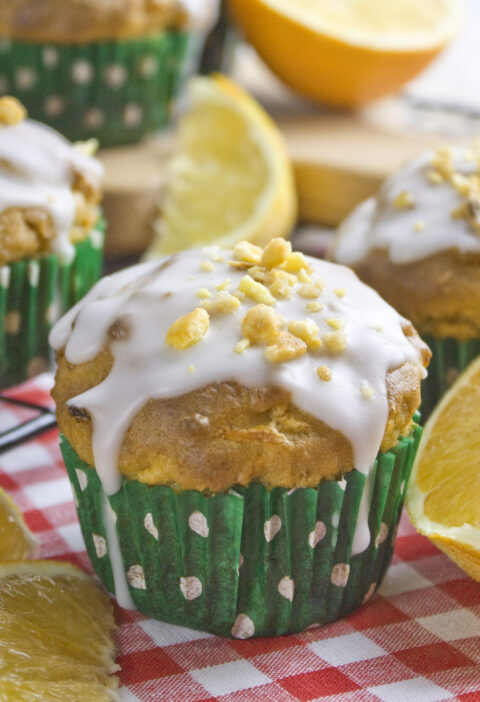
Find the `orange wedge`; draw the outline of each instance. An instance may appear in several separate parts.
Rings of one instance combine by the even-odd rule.
[[[10,497],[0,487],[0,563],[7,561],[22,560],[34,557],[38,546],[38,542],[36,538],[27,527],[18,508]]]
[[[464,372],[444,397],[428,420],[425,427],[414,465],[407,495],[406,505],[412,522],[418,530],[429,538],[454,561],[476,580],[480,582],[480,356]]]
[[[291,88],[309,97],[331,105],[356,106],[383,95],[394,92],[419,72],[448,44],[457,31],[461,15],[459,0],[231,0],[234,17],[248,39],[272,70]]]

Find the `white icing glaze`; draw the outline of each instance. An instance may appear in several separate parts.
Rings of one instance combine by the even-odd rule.
[[[423,259],[442,251],[454,248],[462,252],[480,252],[480,236],[466,220],[452,218],[451,213],[463,203],[464,199],[449,182],[434,184],[428,180],[428,172],[432,170],[433,152],[426,152],[384,182],[377,195],[364,202],[341,224],[332,257],[341,264],[352,265],[358,263],[374,249],[386,250],[392,263],[403,264]],[[476,160],[468,159],[466,149],[452,149],[455,172],[468,176],[474,174],[478,167]],[[410,209],[398,210],[394,205],[394,198],[404,191],[411,195],[415,206]],[[426,224],[420,232],[415,227],[419,221]]]
[[[49,341],[56,350],[65,347],[66,359],[75,365],[94,359],[107,342],[109,326],[120,316],[124,316],[131,330],[127,339],[109,341],[115,363],[103,382],[71,400],[71,404],[88,409],[93,421],[92,444],[96,467],[107,494],[115,493],[122,483],[117,464],[124,436],[135,415],[150,398],[176,397],[215,382],[232,380],[249,387],[277,386],[289,392],[296,406],[344,434],[353,446],[355,467],[365,473],[369,472],[381,443],[388,414],[386,378],[388,372],[411,360],[423,370],[418,353],[402,332],[403,319],[373,290],[360,282],[352,271],[342,266],[309,258],[315,274],[325,280],[325,287],[320,299],[324,306],[321,312],[310,313],[305,310],[307,300],[294,293],[290,299],[278,300],[274,310],[287,320],[300,320],[311,316],[319,326],[321,334],[333,331],[325,319],[338,318],[344,321],[347,340],[346,349],[336,354],[320,350],[283,363],[268,362],[264,355],[265,346],[252,346],[242,353],[234,353],[234,347],[241,337],[241,319],[256,302],[246,298],[234,313],[211,316],[208,332],[202,340],[190,348],[178,351],[165,344],[165,336],[172,323],[202,304],[195,292],[205,287],[215,293],[215,286],[230,277],[232,293],[246,272],[217,262],[211,272],[201,271],[199,251],[187,251],[164,260],[145,263],[101,280],[52,330]],[[316,375],[316,367],[325,363],[332,371],[332,381],[324,382]],[[373,397],[366,398],[360,389],[367,383],[374,391]],[[209,249],[204,255],[216,258],[219,253]],[[222,252],[227,262],[231,257],[230,252]],[[344,298],[334,292],[345,289]]]
[[[74,249],[68,237],[75,218],[75,205],[71,187],[76,173],[83,174],[97,185],[103,176],[103,168],[100,162],[82,153],[59,134],[50,128],[33,121],[26,120],[14,125],[0,127],[0,213],[11,207],[40,207],[51,215],[57,236],[51,241],[51,250],[63,260],[71,259]]]
[[[208,32],[217,20],[219,12],[219,0],[182,0],[182,4],[189,15],[188,22],[188,26],[192,29],[202,34]]]
[[[111,565],[114,582],[115,593],[114,593],[119,605],[125,609],[134,610],[136,608],[131,597],[128,584],[115,521],[115,515],[109,503],[107,496],[103,492],[102,497],[102,520],[105,527],[107,540],[107,552]]]

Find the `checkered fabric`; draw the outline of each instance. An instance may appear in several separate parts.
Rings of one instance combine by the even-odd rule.
[[[349,617],[326,627],[291,636],[241,641],[224,639],[151,620],[138,613],[115,609],[119,628],[116,634],[123,702],[303,702],[321,700],[340,702],[439,702],[443,700],[480,701],[480,587],[423,537],[417,534],[403,516],[393,562],[383,585],[373,600]],[[77,519],[72,494],[58,447],[56,430],[51,432],[0,457],[0,485],[8,491],[21,508],[28,524],[42,542],[41,557],[70,561],[91,572]],[[52,377],[46,375],[8,392],[10,396],[42,404],[51,402],[48,392]],[[0,406],[0,432],[18,420],[18,412]]]

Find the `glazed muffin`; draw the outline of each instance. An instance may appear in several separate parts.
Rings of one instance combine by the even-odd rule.
[[[52,331],[50,340],[57,353],[58,366],[54,392],[66,466],[76,494],[84,538],[95,570],[123,606],[131,605],[159,619],[239,638],[287,633],[342,617],[373,594],[388,564],[419,431],[412,419],[420,400],[420,384],[431,353],[410,325],[347,268],[292,253],[290,243],[276,238],[263,249],[243,241],[231,252],[215,248],[192,250],[122,271],[101,281]]]
[[[8,92],[22,100],[32,117],[47,123],[74,141],[96,137],[104,145],[133,143],[169,123],[173,98],[177,95],[184,75],[194,70],[207,32],[216,17],[218,0],[70,0],[59,9],[58,0],[12,0],[0,5],[0,94]]]
[[[11,97],[0,98],[0,387],[14,384],[47,368],[51,356],[48,344],[48,334],[52,324],[68,309],[87,292],[100,275],[104,229],[99,206],[103,169],[100,163],[85,153],[85,146],[74,147],[59,134],[40,124],[26,119],[24,107]]]
[[[403,315],[409,318],[433,350],[433,361],[423,394],[422,412],[427,415],[450,384],[480,350],[480,150],[477,145],[467,149],[441,149],[434,153],[428,152],[385,181],[377,196],[364,202],[340,227],[331,257],[338,262],[352,266],[362,280],[373,287]]]

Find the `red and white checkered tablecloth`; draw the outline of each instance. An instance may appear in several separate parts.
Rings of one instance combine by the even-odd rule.
[[[392,565],[378,595],[369,603],[349,617],[326,627],[291,636],[241,641],[228,640],[151,620],[137,613],[115,609],[119,628],[116,634],[123,702],[303,702],[321,700],[340,702],[439,702],[443,700],[480,701],[480,587],[423,537],[417,534],[403,516]],[[0,457],[0,485],[10,493],[22,510],[29,526],[42,541],[41,557],[70,561],[91,572],[77,519],[71,491],[58,448],[56,430],[51,432]],[[43,404],[50,402],[48,392],[51,376],[41,377],[9,392],[11,396]],[[18,420],[11,407],[0,407],[0,432]]]

